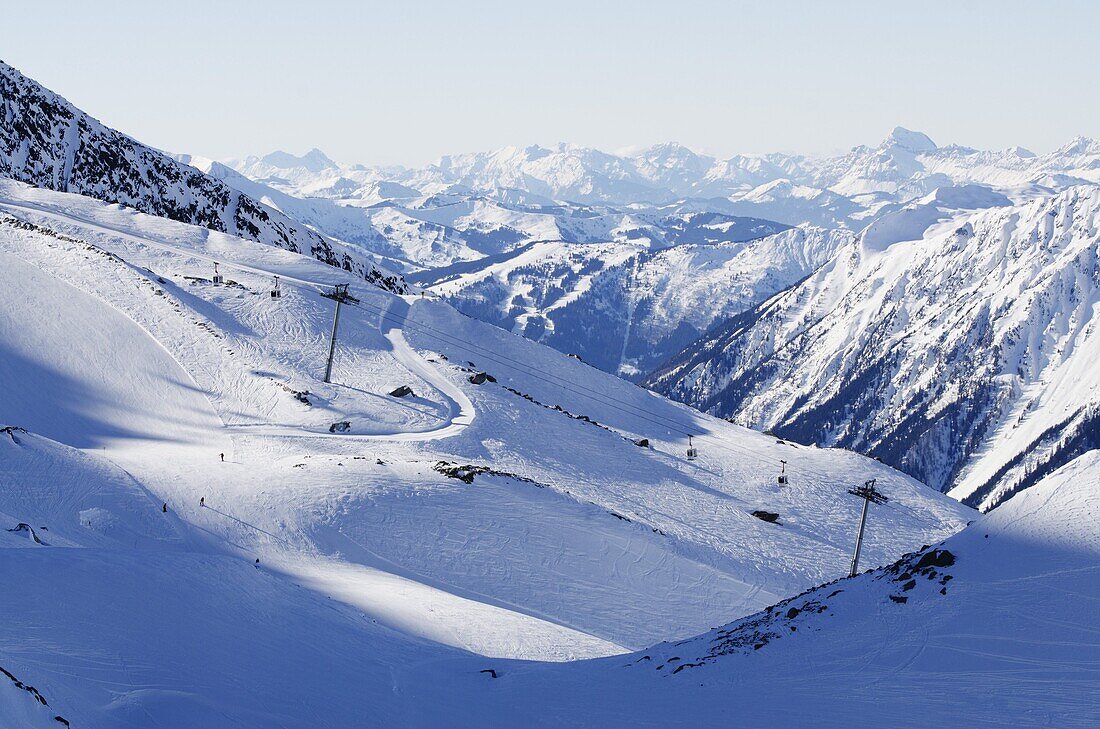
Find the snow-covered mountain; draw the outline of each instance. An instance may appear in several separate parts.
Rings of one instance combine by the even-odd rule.
[[[403,290],[403,281],[376,266],[363,252],[333,241],[227,185],[102,124],[0,60],[0,175],[52,190],[77,193],[163,217],[306,254],[394,290]]]
[[[799,228],[740,242],[694,242],[653,249],[647,239],[585,245],[550,242],[534,243],[506,256],[491,257],[466,265],[429,271],[410,277],[463,312],[579,357],[596,367],[631,379],[644,375],[700,336],[715,322],[733,316],[808,276],[853,237],[848,231]],[[690,239],[705,238],[708,228],[717,236],[728,237],[733,221],[714,214],[693,214],[681,216],[691,225]]]
[[[74,725],[147,726],[150,715],[179,725],[352,725],[365,714],[391,726],[404,723],[422,686],[419,666],[455,663],[453,687],[503,658],[558,660],[615,654],[673,637],[686,637],[844,573],[860,502],[843,494],[845,486],[876,477],[897,505],[867,534],[866,563],[878,564],[962,528],[971,511],[885,465],[849,452],[801,447],[706,416],[539,345],[458,313],[444,303],[356,284],[350,274],[288,251],[77,196],[0,180],[0,420],[26,429],[1,432],[0,493],[0,576],[21,589],[3,593],[0,650],[0,706],[62,717]],[[322,381],[333,305],[318,294],[342,280],[362,302],[342,314],[332,385]],[[202,275],[218,259],[228,281],[218,286]],[[699,458],[686,459],[687,435],[693,435]],[[282,297],[268,295],[273,275],[282,281]],[[49,709],[13,682],[39,691]],[[775,484],[785,460],[789,484]]]
[[[0,725],[39,727],[637,726],[818,723],[824,726],[1037,723],[1087,727],[1100,719],[1090,608],[1096,601],[1098,461],[1094,452],[1054,469],[1095,443],[1092,414],[1048,428],[1059,408],[1091,397],[1098,191],[1086,185],[1061,192],[942,186],[908,205],[884,198],[862,235],[739,218],[706,202],[567,204],[513,187],[484,192],[452,182],[397,201],[297,197],[294,185],[346,170],[316,151],[297,159],[274,154],[254,164],[309,173],[259,179],[198,159],[205,173],[107,130],[13,72],[4,93],[0,218],[0,578],[0,690]],[[962,413],[974,388],[1007,398],[1026,390],[1027,404],[1002,417],[983,467],[1010,474],[997,460],[1037,435],[1050,441],[1023,473],[1042,482],[984,516],[874,458],[755,431],[673,401],[383,278],[268,234],[280,230],[368,260],[360,249],[394,242],[373,237],[356,210],[386,210],[467,234],[491,215],[524,213],[577,236],[474,245],[457,236],[450,265],[432,270],[395,255],[438,291],[483,291],[500,281],[524,328],[625,318],[634,334],[590,333],[622,346],[617,367],[642,367],[657,346],[711,327],[692,353],[738,336],[724,315],[776,342],[791,329],[815,330],[815,316],[842,357],[808,336],[804,368],[772,382],[780,391],[832,370],[823,388],[851,385],[840,365],[872,358],[876,345],[897,353],[896,385],[928,394],[905,402],[924,420]],[[563,157],[601,171],[595,176],[528,154],[523,168],[572,185],[684,186],[712,161],[671,145],[631,156],[629,165],[572,148]],[[860,528],[863,502],[848,490],[871,479],[887,498]],[[661,382],[707,381],[706,362],[686,363]],[[857,528],[864,534],[861,576],[845,579]],[[360,230],[361,243],[332,240],[306,227]],[[336,310],[325,293],[345,284],[358,300]],[[769,189],[819,200],[813,186],[792,181]],[[918,136],[894,135],[915,158],[932,154]],[[271,227],[238,225],[241,208],[262,211]],[[370,194],[401,193],[404,183],[378,178]],[[888,371],[884,363],[854,376],[874,382]],[[974,497],[1000,499],[1006,481]],[[912,425],[915,448],[934,442]],[[451,161],[472,176],[480,162]]]
[[[988,509],[1084,451],[1097,446],[1100,338],[1094,322],[1100,309],[1100,188],[1084,186],[1018,205],[986,187],[947,187],[881,217],[807,280],[715,328],[649,379],[655,389],[741,423],[772,430],[800,441],[843,446],[871,454],[975,506]]]
[[[313,194],[315,186],[298,187],[285,181],[311,175],[304,167],[277,171],[287,178],[274,177],[270,166],[243,165],[240,172],[220,162],[181,155],[183,160],[334,237],[354,243],[399,262],[408,271],[440,268],[510,252],[535,241],[560,241],[570,243],[592,243],[646,239],[652,246],[666,246],[686,242],[739,242],[791,227],[771,221],[714,209],[729,206],[692,203],[617,206],[577,204],[559,201],[512,188],[500,187],[478,190],[460,183],[428,184],[424,194],[396,183],[374,181],[356,195],[331,197]]]
[[[374,182],[361,198],[315,196],[276,177],[251,177],[217,161],[178,154],[177,158],[318,230],[371,251],[405,272],[433,271],[514,252],[533,242],[597,243],[619,241],[644,241],[651,247],[707,242],[741,242],[790,227],[768,220],[713,211],[709,205],[685,204],[616,207],[580,205],[555,201],[513,189],[499,188],[480,193],[461,184],[431,185],[432,192],[425,195],[398,185],[399,197],[374,197],[391,183]],[[244,168],[251,176],[272,171],[272,167],[257,162]],[[282,171],[292,180],[312,174],[303,166]],[[280,152],[274,159],[297,159]]]

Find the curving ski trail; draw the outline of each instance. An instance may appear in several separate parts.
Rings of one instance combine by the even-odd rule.
[[[392,346],[393,356],[407,369],[434,387],[446,399],[450,414],[438,427],[420,431],[394,431],[382,433],[334,435],[330,433],[277,425],[237,426],[223,425],[228,431],[247,430],[248,434],[272,437],[338,437],[342,439],[408,442],[426,442],[456,435],[473,422],[477,412],[463,390],[443,375],[409,345],[395,319],[406,320],[412,306],[406,298],[392,295],[386,316],[380,317],[379,330]],[[112,236],[181,256],[218,264],[225,268],[266,276],[277,276],[285,283],[291,283],[321,291],[333,284],[329,281],[318,281],[290,274],[287,269],[275,270],[237,262],[192,248],[141,235],[96,221],[70,211],[59,211],[47,206],[21,200],[0,199],[0,210],[25,212],[70,225],[74,224]]]

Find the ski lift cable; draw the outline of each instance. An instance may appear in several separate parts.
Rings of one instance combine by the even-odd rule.
[[[449,333],[443,332],[429,325],[394,316],[384,309],[361,302],[355,306],[374,313],[392,322],[423,331],[442,342],[465,348],[505,367],[509,367],[554,386],[564,387],[573,391],[584,390],[591,394],[577,393],[580,397],[594,401],[623,413],[671,430],[687,437],[709,441],[717,448],[763,461],[778,460],[784,473],[786,461],[765,456],[747,447],[728,442],[711,435],[688,432],[682,424],[667,421],[658,414],[599,391],[560,378],[553,374],[529,364],[490,350]],[[818,470],[800,465],[800,471],[813,476],[826,483],[835,479]],[[911,515],[920,521],[931,522],[916,515],[910,510]]]
[[[442,342],[465,348],[470,351],[479,353],[487,359],[533,377],[551,385],[567,388],[582,398],[597,402],[620,412],[675,431],[689,438],[689,447],[692,438],[708,440],[717,448],[763,461],[777,460],[781,466],[781,474],[785,475],[786,460],[764,456],[750,448],[726,441],[710,435],[686,432],[684,425],[664,420],[661,415],[609,395],[561,378],[527,363],[487,349],[474,343],[425,324],[394,316],[388,310],[361,302],[353,305],[376,314],[389,321],[422,331]],[[800,471],[816,477],[825,484],[836,480],[829,476],[816,469],[800,465]],[[917,514],[909,505],[905,507],[910,517],[926,524],[935,525],[933,521]],[[894,504],[886,503],[887,507],[900,511]],[[577,390],[588,391],[587,395]]]
[[[688,432],[685,425],[666,420],[660,415],[607,394],[564,379],[532,365],[496,352],[425,324],[390,314],[388,310],[361,301],[353,306],[372,312],[391,322],[422,331],[444,343],[462,347],[504,367],[508,367],[551,385],[569,389],[582,398],[596,402],[628,415],[668,429],[687,437],[700,438],[710,442],[717,448],[761,461],[780,461],[781,459],[765,456],[750,448],[726,441],[715,436]],[[800,471],[827,483],[836,479],[813,468],[808,468],[802,465]],[[588,395],[577,391],[585,390]]]

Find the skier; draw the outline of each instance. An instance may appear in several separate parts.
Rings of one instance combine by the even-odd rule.
[[[256,558],[255,563],[255,567],[258,568],[259,568],[260,561],[259,558]]]
[[[204,497],[200,497],[200,507],[205,507],[205,497],[203,496]]]
[[[166,502],[162,504],[162,513],[167,513],[167,506]]]
[[[224,453],[219,453],[221,462],[224,462]]]

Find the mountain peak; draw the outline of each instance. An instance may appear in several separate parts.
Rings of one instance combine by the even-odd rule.
[[[299,167],[304,168],[315,174],[326,169],[333,169],[338,166],[323,152],[319,148],[314,148],[300,157],[280,150],[272,152],[261,158],[261,162],[280,169],[289,169]]]
[[[640,154],[689,154],[693,155],[697,154],[694,150],[676,141],[668,141],[654,144],[641,150]]]
[[[1065,145],[1056,150],[1054,154],[1062,155],[1100,154],[1100,141],[1086,136],[1077,136]]]
[[[897,125],[883,142],[881,146],[886,147],[895,146],[914,153],[930,152],[937,149],[937,145],[926,135],[920,132],[913,131]]]

